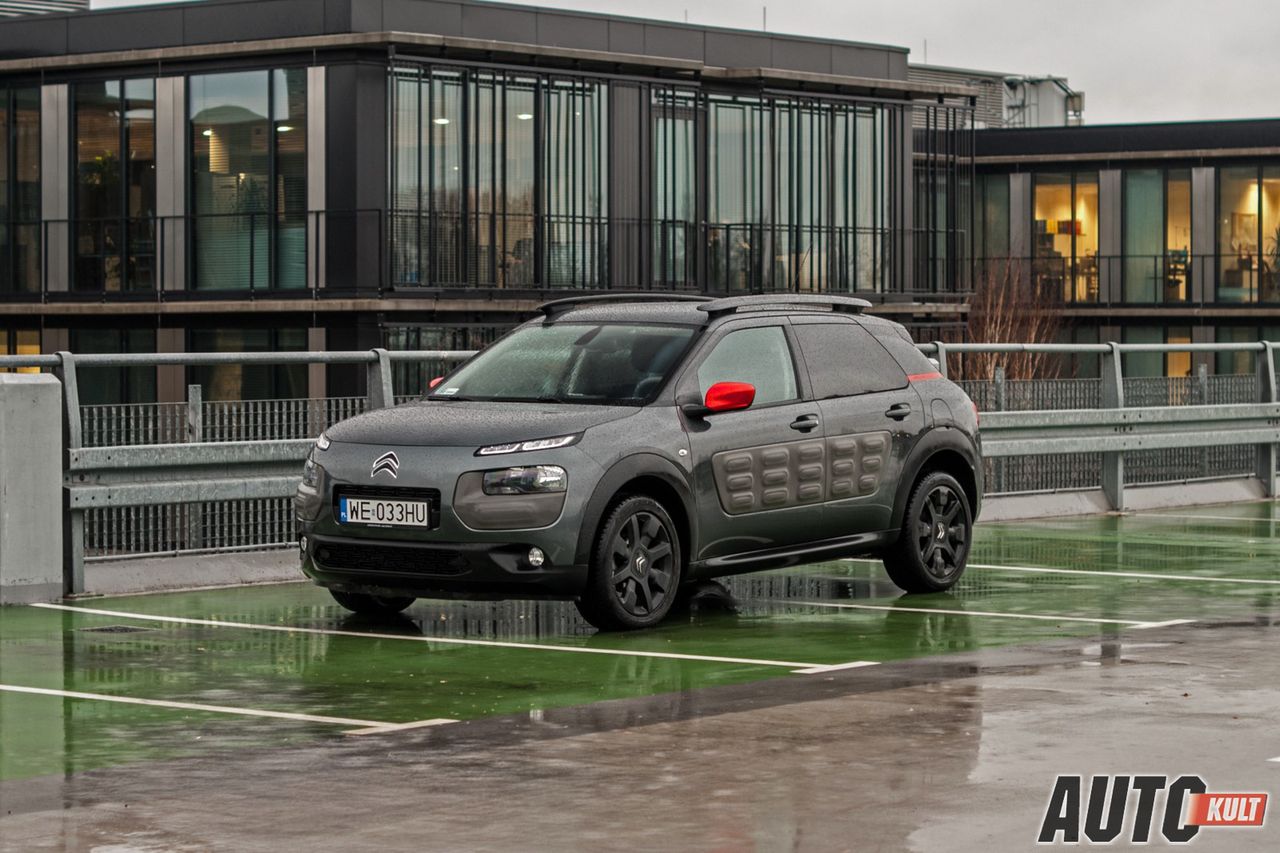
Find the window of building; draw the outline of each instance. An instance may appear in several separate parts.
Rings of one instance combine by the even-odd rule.
[[[1132,352],[1123,354],[1125,378],[1164,377],[1189,377],[1192,373],[1192,360],[1190,351],[1156,352]],[[1124,328],[1123,343],[1146,344],[1191,344],[1191,331],[1189,327],[1132,326]]]
[[[81,405],[106,405],[152,403],[156,402],[156,368],[152,366],[126,367],[90,367],[80,366],[77,371],[79,397]],[[70,349],[77,354],[156,353],[156,334],[154,329],[125,329],[105,328],[101,329],[72,329],[70,333]]]
[[[189,368],[193,383],[200,383],[205,401],[277,399],[306,397],[308,393],[308,364],[270,365],[196,365]],[[307,350],[307,330],[300,328],[275,329],[196,329],[189,332],[189,352],[294,352]]]
[[[676,288],[696,285],[697,206],[696,201],[697,147],[697,94],[690,90],[656,88],[652,89],[653,201],[654,214],[653,251],[654,281],[656,285]],[[628,234],[639,223],[623,223],[624,233]]]
[[[1217,301],[1239,303],[1280,301],[1280,167],[1274,166],[1221,167],[1218,172],[1218,246],[1219,252]]]
[[[1188,298],[1190,262],[1191,184],[1189,170],[1138,169],[1126,171],[1124,175],[1123,288],[1125,302],[1135,303],[1183,302]]]
[[[194,250],[194,285],[196,289],[285,289],[306,287],[306,78],[305,69],[280,69],[191,76],[189,84],[193,176],[192,203]]]
[[[446,325],[409,325],[384,327],[382,334],[383,346],[389,350],[400,351],[473,351],[483,349],[510,330],[509,326],[450,324]],[[444,375],[457,367],[457,362],[392,362],[393,386],[397,394],[425,394],[432,378]]]
[[[39,355],[41,351],[40,332],[36,329],[17,329],[0,327],[0,355]],[[33,367],[27,368],[0,368],[0,373],[39,373],[41,368]]]
[[[976,258],[984,262],[985,267],[992,263],[1008,262],[1010,252],[1009,193],[1009,176],[1005,174],[978,175],[976,185],[976,203],[978,210],[974,249]]]
[[[754,406],[793,400],[798,396],[794,365],[784,331],[779,325],[732,331],[720,340],[698,368],[698,379],[704,396],[711,386],[720,382],[744,382],[755,386]]]
[[[1034,272],[1037,286],[1044,296],[1063,299],[1068,302],[1096,302],[1098,297],[1098,236],[1099,232],[1098,177],[1096,172],[1083,173],[1041,173],[1034,176],[1032,247]]]
[[[1250,343],[1260,341],[1270,341],[1280,343],[1280,325],[1258,327],[1250,326],[1221,326],[1216,329],[1216,340],[1220,343]],[[1254,374],[1256,353],[1248,351],[1217,352],[1215,360],[1215,373],[1220,374]],[[1274,356],[1278,372],[1280,370],[1280,349],[1275,349]]]
[[[38,293],[41,287],[40,89],[33,87],[8,89],[0,87],[0,293]]]
[[[156,234],[155,87],[151,78],[75,84],[72,89],[76,173],[74,187],[74,259],[72,289],[83,292],[117,292],[155,289]]]

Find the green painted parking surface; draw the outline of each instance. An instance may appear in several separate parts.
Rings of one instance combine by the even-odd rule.
[[[842,561],[729,580],[738,612],[705,609],[677,615],[656,630],[630,634],[596,635],[567,603],[418,602],[401,621],[376,623],[344,612],[320,589],[300,584],[83,600],[72,607],[110,611],[104,614],[27,607],[0,609],[0,685],[305,716],[294,720],[0,690],[0,779],[24,778],[218,750],[261,749],[339,737],[357,725],[315,721],[314,717],[393,724],[443,718],[466,720],[780,678],[817,678],[792,672],[798,667],[901,660],[918,656],[1068,638],[1110,638],[1174,620],[1219,621],[1280,619],[1280,511],[1273,502],[1114,517],[981,525],[965,579],[949,594],[903,597],[873,562]]]

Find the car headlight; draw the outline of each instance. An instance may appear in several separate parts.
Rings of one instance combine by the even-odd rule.
[[[538,466],[515,467],[485,472],[483,476],[482,490],[487,495],[519,495],[567,491],[567,475],[564,469],[557,466],[538,465]]]
[[[314,461],[312,454],[309,454],[304,465],[302,477],[303,485],[314,489],[318,489],[324,473],[324,468]]]
[[[521,452],[554,449],[564,447],[574,443],[580,438],[580,434],[579,434],[487,446],[478,449],[475,455],[482,456],[500,455]]]
[[[322,432],[316,440],[316,448],[321,451],[327,451],[332,443],[326,433]]]

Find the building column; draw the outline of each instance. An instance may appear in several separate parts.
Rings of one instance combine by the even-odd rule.
[[[326,70],[324,66],[314,66],[307,69],[307,127],[306,150],[307,174],[307,284],[310,289],[325,287],[326,257]]]
[[[181,365],[167,365],[157,367],[156,387],[157,393],[157,402],[165,403],[186,402],[186,368]],[[186,351],[185,329],[181,328],[161,328],[156,331],[156,353],[182,353]]]
[[[1117,169],[1099,171],[1098,248],[1099,282],[1099,304],[1106,304],[1124,301],[1122,261],[1122,171]]]
[[[1191,300],[1195,305],[1210,302],[1214,299],[1216,275],[1216,172],[1214,167],[1194,167],[1192,173],[1191,256],[1193,260],[1191,275]]]
[[[1033,206],[1031,173],[1010,173],[1009,180],[1009,238],[1010,256],[1013,260],[1013,268],[1010,272],[1020,286],[1027,286],[1030,278],[1032,248]]]
[[[308,396],[314,399],[326,398],[327,378],[326,364],[309,364],[308,369]],[[326,352],[326,330],[322,327],[311,327],[307,329],[308,339],[308,351],[315,352]]]
[[[326,235],[323,258],[325,286],[366,296],[377,295],[385,282],[385,264],[389,235],[385,213],[388,208],[388,69],[385,63],[330,64],[325,71],[324,173],[325,220],[336,227]],[[335,121],[326,120],[331,111]]]
[[[157,228],[161,289],[165,291],[180,291],[186,289],[186,248],[188,229],[186,194],[188,181],[186,128],[187,120],[185,77],[169,77],[156,79],[155,131]]]
[[[67,292],[70,288],[70,209],[71,179],[69,84],[50,84],[41,87],[41,217],[43,224],[43,248],[42,289],[51,292]]]

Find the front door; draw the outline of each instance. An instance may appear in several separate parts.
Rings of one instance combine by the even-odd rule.
[[[808,399],[807,381],[797,369],[793,342],[786,319],[774,318],[727,323],[706,342],[680,379],[678,394],[702,396],[716,382],[748,382],[756,388],[756,398],[750,408],[687,419],[699,518],[696,560],[781,547],[819,538],[826,488],[824,430],[817,404]]]

